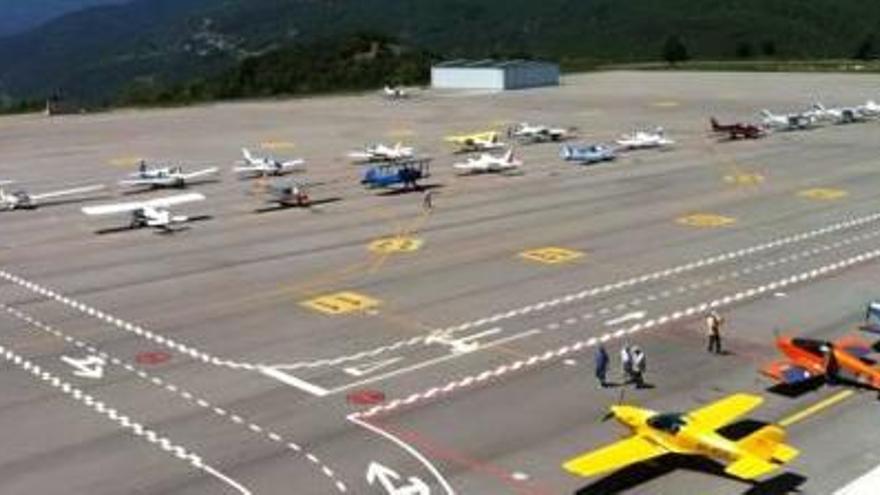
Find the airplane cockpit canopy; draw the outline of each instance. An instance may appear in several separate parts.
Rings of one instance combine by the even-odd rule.
[[[648,419],[647,424],[654,429],[674,435],[678,433],[682,427],[688,424],[683,413],[664,413],[662,414],[658,414]]]

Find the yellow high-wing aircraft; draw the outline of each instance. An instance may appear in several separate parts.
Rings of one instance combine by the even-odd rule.
[[[784,443],[785,431],[777,425],[768,425],[737,441],[733,441],[719,435],[716,430],[757,407],[764,401],[761,397],[747,394],[735,394],[686,414],[676,413],[658,413],[654,411],[625,405],[611,406],[612,416],[632,431],[633,436],[569,460],[563,465],[564,469],[575,475],[588,477],[614,470],[670,453],[705,456],[726,464],[725,472],[739,478],[749,480],[757,478],[775,470],[798,455],[796,449]]]
[[[499,133],[494,131],[483,132],[465,135],[458,135],[448,136],[444,138],[445,141],[455,144],[463,151],[486,151],[500,148],[506,145],[499,140]]]

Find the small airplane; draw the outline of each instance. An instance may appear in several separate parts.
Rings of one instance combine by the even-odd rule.
[[[488,131],[486,132],[477,133],[466,135],[458,135],[448,136],[443,139],[447,142],[452,143],[458,146],[460,152],[478,152],[498,149],[506,147],[506,144],[500,141],[499,133],[495,131]]]
[[[653,132],[649,131],[636,131],[630,134],[624,135],[616,141],[620,148],[626,150],[648,149],[655,148],[665,148],[674,145],[676,142],[666,137],[662,127],[658,127]]]
[[[33,209],[37,208],[41,204],[46,204],[63,197],[76,196],[104,190],[106,187],[103,185],[95,185],[43,193],[39,194],[31,194],[24,190],[17,190],[10,192],[6,191],[2,186],[14,183],[11,181],[0,181],[0,210],[10,210]]]
[[[385,85],[383,89],[383,93],[385,97],[391,100],[395,100],[406,99],[411,95],[402,88],[397,86]]]
[[[417,190],[421,189],[419,181],[430,176],[430,158],[423,158],[390,162],[373,165],[365,170],[361,182],[365,186],[369,188],[391,188],[399,185],[405,190]]]
[[[713,133],[721,135],[727,135],[729,139],[733,140],[742,139],[757,139],[766,136],[766,130],[760,126],[750,123],[737,122],[732,124],[720,124],[714,116],[710,118],[711,129]]]
[[[632,436],[599,449],[571,459],[564,463],[563,468],[574,475],[589,477],[652,459],[667,454],[678,454],[703,456],[726,464],[725,473],[744,480],[755,479],[773,471],[796,457],[800,452],[785,443],[785,431],[777,425],[767,425],[741,439],[734,441],[720,435],[717,430],[760,405],[763,401],[762,397],[746,394],[735,394],[688,413],[662,413],[627,405],[612,406],[610,416],[630,429]]]
[[[801,113],[781,115],[777,115],[764,108],[759,114],[761,118],[761,122],[764,127],[768,129],[780,131],[806,130],[815,126],[816,121],[813,116]]]
[[[399,141],[392,148],[380,143],[368,146],[362,150],[354,151],[348,154],[349,158],[359,161],[392,161],[413,158],[414,154],[413,148],[409,147],[405,147]]]
[[[264,190],[269,196],[266,201],[277,205],[282,208],[295,207],[306,207],[310,206],[310,198],[308,193],[306,184],[294,181],[285,181],[271,184]]]
[[[173,231],[175,226],[188,222],[191,218],[187,216],[177,215],[172,215],[168,208],[176,205],[205,200],[205,196],[199,193],[189,193],[141,201],[91,206],[82,208],[83,213],[92,216],[127,213],[131,215],[129,228],[133,229],[147,227],[155,228],[166,231]]]
[[[828,366],[831,361],[827,353],[832,352],[837,369],[830,371],[839,377],[852,380],[874,389],[880,391],[880,370],[875,367],[877,363],[868,357],[873,351],[870,344],[857,337],[845,337],[834,342],[805,338],[779,336],[776,341],[776,346],[788,360],[773,362],[763,367],[760,371],[781,384],[792,385],[829,376]]]
[[[523,143],[536,143],[552,141],[561,141],[570,137],[572,132],[568,129],[558,128],[553,128],[542,125],[531,125],[528,123],[524,122],[510,128],[508,134],[512,137]]]
[[[465,174],[494,173],[501,173],[508,172],[519,169],[523,165],[522,161],[516,158],[514,154],[514,150],[511,147],[504,155],[498,156],[485,153],[476,158],[469,158],[464,162],[456,163],[452,166],[457,170]]]
[[[857,111],[866,118],[871,118],[880,117],[880,104],[878,104],[873,100],[868,100],[864,105],[860,105],[856,107]]]
[[[242,152],[244,159],[243,165],[236,166],[233,170],[234,173],[247,174],[253,176],[265,177],[271,175],[276,176],[280,176],[301,166],[306,162],[302,159],[295,159],[282,162],[270,157],[256,157],[246,148],[242,148]]]
[[[616,159],[616,154],[613,148],[603,144],[593,144],[595,145],[571,146],[563,146],[560,151],[560,156],[563,160],[578,162],[582,164],[592,164],[607,161],[612,161]]]
[[[167,187],[184,188],[190,181],[218,173],[218,167],[210,167],[186,174],[181,166],[161,167],[148,167],[145,161],[141,161],[137,172],[130,174],[131,178],[120,181],[119,184],[123,186],[149,186],[155,188],[163,188]]]
[[[818,122],[831,122],[837,124],[844,124],[860,122],[867,119],[857,108],[845,107],[826,108],[821,102],[815,102],[805,114],[810,116]]]

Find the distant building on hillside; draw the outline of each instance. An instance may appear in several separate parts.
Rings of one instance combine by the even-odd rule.
[[[431,73],[432,87],[440,89],[482,89],[507,90],[559,85],[560,77],[560,70],[558,64],[540,61],[522,60],[455,60],[439,63],[432,66]]]

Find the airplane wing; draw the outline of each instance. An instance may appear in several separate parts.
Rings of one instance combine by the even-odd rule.
[[[804,382],[812,379],[817,376],[808,369],[802,366],[786,361],[776,361],[761,368],[760,372],[772,378],[777,381],[790,385]]]
[[[107,187],[103,185],[92,185],[94,186],[89,186],[58,191],[49,192],[30,196],[33,201],[38,201],[71,195],[83,194],[102,190]]]
[[[562,466],[565,470],[575,475],[583,477],[591,477],[609,471],[616,470],[637,463],[642,462],[667,453],[665,449],[639,436],[635,436],[611,444],[607,446],[566,461]]]
[[[714,430],[731,422],[735,419],[758,407],[764,401],[763,397],[747,394],[735,394],[695,410],[687,414],[688,418],[699,423],[703,426]]]
[[[870,343],[858,337],[852,336],[845,336],[835,341],[834,346],[845,351],[850,354],[860,358],[866,357],[874,352]]]
[[[173,183],[173,179],[165,177],[161,178],[151,178],[131,179],[123,180],[119,181],[119,185],[126,186],[159,186],[168,185]]]
[[[201,177],[218,173],[218,167],[211,167],[189,173],[179,174],[185,180],[190,180]]]
[[[83,213],[91,216],[124,213],[149,207],[158,208],[165,208],[176,205],[191,202],[204,200],[205,196],[200,193],[189,193],[179,195],[153,199],[152,200],[111,204],[82,207]]]
[[[233,172],[239,173],[248,172],[258,172],[263,171],[265,167],[258,165],[238,165],[233,168]]]
[[[288,161],[281,163],[281,165],[282,169],[286,170],[294,168],[303,165],[306,161],[302,159],[295,159],[293,160]]]

